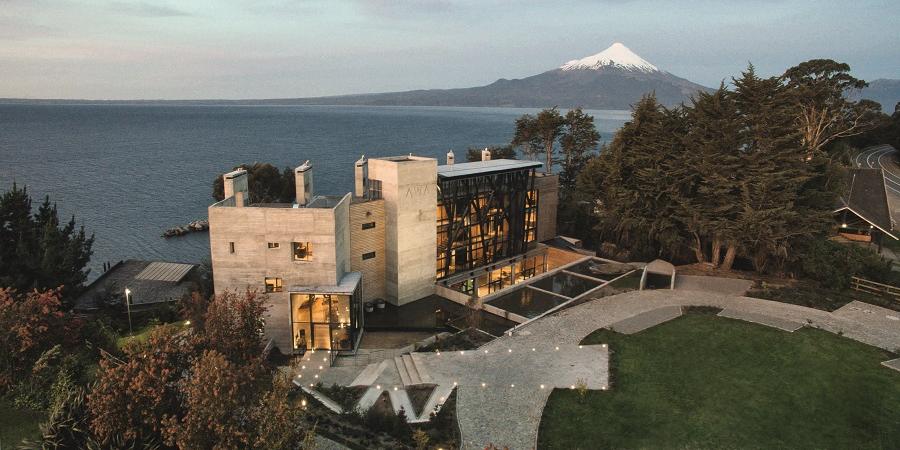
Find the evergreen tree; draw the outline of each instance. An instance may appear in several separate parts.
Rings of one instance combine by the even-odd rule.
[[[806,158],[810,159],[836,139],[859,135],[875,127],[880,107],[877,103],[865,100],[854,102],[847,100],[847,94],[866,87],[867,83],[850,75],[850,65],[827,59],[814,59],[802,63],[787,70],[783,77],[790,91],[793,110]]]
[[[0,196],[0,287],[11,287],[23,292],[63,287],[63,299],[70,302],[81,290],[89,272],[85,267],[90,259],[94,237],[86,235],[83,227],[77,228],[74,216],[64,225],[60,225],[57,207],[46,197],[35,213],[32,209],[32,201],[25,188],[20,189],[14,184],[11,190]]]
[[[635,105],[631,121],[625,124],[608,149],[601,154],[598,163],[590,163],[590,174],[598,169],[607,175],[601,181],[589,189],[600,191],[595,212],[598,222],[597,231],[649,256],[665,254],[674,255],[684,246],[683,229],[677,214],[687,188],[682,167],[684,157],[683,136],[685,124],[684,113],[680,109],[668,110],[661,106],[653,95],[647,95]],[[579,177],[579,185],[583,188],[591,182],[586,177]]]
[[[512,147],[517,148],[521,147],[523,155],[528,159],[534,160],[541,146],[541,139],[537,132],[536,118],[529,114],[525,114],[515,120],[515,132],[511,144]]]
[[[593,156],[598,144],[600,136],[596,129],[593,116],[584,113],[580,107],[569,111],[565,116],[563,132],[559,142],[563,154],[562,167],[560,174],[560,185],[566,191],[571,190],[574,186],[578,173],[582,170],[589,159]]]
[[[557,140],[562,134],[565,123],[565,119],[559,112],[557,107],[542,110],[537,116],[532,124],[535,128],[535,132],[541,142],[546,159],[545,168],[545,173],[552,173],[552,169],[555,161],[555,144]]]
[[[810,177],[809,167],[797,156],[801,154],[800,136],[794,124],[788,89],[775,77],[764,79],[757,76],[752,64],[739,78],[733,80],[735,87],[734,95],[741,122],[740,143],[742,148],[743,166],[741,183],[742,203],[735,225],[737,236],[745,253],[752,261],[755,269],[761,272],[766,270],[772,256],[783,261],[791,254],[791,244],[794,238],[809,234],[813,231],[804,227],[804,220],[798,208],[799,190]],[[726,261],[725,268],[730,268],[730,261]]]
[[[700,92],[687,110],[688,128],[685,145],[692,150],[686,154],[685,162],[694,184],[681,215],[687,229],[691,234],[690,246],[698,262],[710,262],[714,267],[720,264],[721,249],[727,245],[728,261],[733,261],[737,247],[737,242],[734,232],[734,225],[741,199],[740,191],[741,163],[739,135],[740,123],[733,97],[722,84],[717,91],[710,93]],[[711,253],[706,253],[708,247]]]

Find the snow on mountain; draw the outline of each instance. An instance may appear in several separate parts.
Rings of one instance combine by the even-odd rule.
[[[632,71],[647,72],[659,72],[659,69],[633,52],[624,45],[620,43],[616,42],[602,52],[579,59],[570,61],[560,67],[562,71],[578,70],[596,70],[610,66]]]

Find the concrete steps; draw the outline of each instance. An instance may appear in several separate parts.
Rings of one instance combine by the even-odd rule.
[[[424,356],[420,353],[414,353],[409,354],[412,360],[420,377],[422,383],[430,384],[434,384],[432,378],[430,374],[426,368],[426,365],[423,361]]]
[[[401,380],[403,386],[406,386],[412,384],[410,376],[406,368],[406,364],[404,362],[402,357],[394,357],[394,363]]]
[[[422,365],[416,363],[417,358],[409,354],[405,354],[394,358],[394,363],[402,382],[403,386],[416,385],[430,382],[431,376],[423,369]]]
[[[388,361],[385,360],[380,362],[367,365],[359,375],[351,382],[349,386],[369,386],[373,385],[378,377],[388,365]]]
[[[423,384],[422,380],[417,368],[415,362],[409,354],[403,354],[401,358],[406,368],[408,374],[410,378],[410,384]]]

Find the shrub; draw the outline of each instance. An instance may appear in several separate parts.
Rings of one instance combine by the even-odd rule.
[[[859,276],[880,282],[889,282],[891,278],[891,262],[885,259],[870,249],[854,245],[845,245],[822,239],[807,241],[801,248],[799,258],[799,275],[818,281],[825,287],[837,289],[848,288],[852,276]]]

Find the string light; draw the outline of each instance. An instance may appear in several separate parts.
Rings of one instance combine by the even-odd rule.
[[[542,383],[540,386],[540,389],[544,389],[545,387],[544,383],[543,385]]]
[[[460,355],[464,355],[465,354],[464,351],[460,351]]]
[[[484,350],[484,353],[487,354],[488,352],[488,350]]]
[[[511,384],[510,387],[513,388],[515,387],[515,384]]]
[[[481,385],[482,388],[486,387],[486,383],[482,382]]]
[[[508,348],[508,352],[511,353],[512,351],[511,347],[509,350]]]
[[[536,348],[532,348],[532,351],[536,351]]]
[[[379,390],[382,388],[380,387],[382,386],[378,385],[377,384],[376,389],[380,389]]]
[[[556,345],[555,350],[558,351],[559,349],[558,345],[557,347]]]

